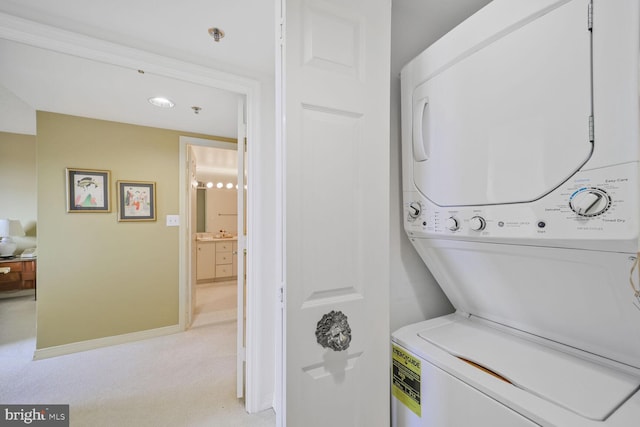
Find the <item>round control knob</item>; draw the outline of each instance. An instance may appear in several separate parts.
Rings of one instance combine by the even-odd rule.
[[[570,206],[573,211],[580,216],[589,217],[597,216],[608,210],[611,205],[611,199],[605,190],[592,187],[579,190],[571,196],[569,203]]]
[[[459,229],[459,224],[458,220],[454,217],[450,217],[446,220],[445,225],[445,226],[448,230],[452,231],[455,231]]]
[[[419,202],[411,202],[408,207],[408,211],[410,218],[415,219],[419,217],[422,208]]]
[[[469,225],[471,229],[475,231],[479,231],[483,230],[486,226],[486,223],[485,219],[479,216],[473,216],[469,221]]]

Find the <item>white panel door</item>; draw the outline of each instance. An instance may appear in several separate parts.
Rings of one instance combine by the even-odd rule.
[[[284,337],[284,424],[291,426],[375,427],[389,425],[389,323],[388,308],[389,110],[390,0],[285,0],[283,10],[283,44],[279,60],[282,68],[280,95],[282,104],[283,203],[285,332]],[[319,320],[333,311],[346,315],[349,331],[344,323],[319,331],[321,339],[327,332],[339,345],[349,343],[348,349],[336,350],[320,344],[316,333]]]

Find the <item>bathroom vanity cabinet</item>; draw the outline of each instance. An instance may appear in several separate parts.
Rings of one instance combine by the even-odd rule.
[[[237,240],[235,239],[197,239],[196,277],[197,281],[207,281],[223,279],[231,279],[236,277],[237,244]]]
[[[213,280],[215,277],[215,259],[216,243],[213,241],[198,241],[197,244],[196,273],[196,277],[197,281]]]

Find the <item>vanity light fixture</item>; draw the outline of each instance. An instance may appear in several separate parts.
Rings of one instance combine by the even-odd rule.
[[[207,182],[206,187],[208,188],[212,188],[214,184],[212,183],[214,182]]]
[[[155,106],[163,108],[173,108],[176,104],[171,100],[165,97],[153,97],[148,99],[148,102]]]
[[[219,189],[223,187],[223,183],[222,182],[218,182],[216,185],[217,188]]]
[[[229,189],[233,188],[233,184],[231,183],[227,183],[226,186],[227,189]]]

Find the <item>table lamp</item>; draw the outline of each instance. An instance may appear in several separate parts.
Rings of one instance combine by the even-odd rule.
[[[10,236],[25,236],[24,230],[19,220],[5,219],[0,219],[0,258],[13,256],[17,247],[17,242],[16,244]]]

